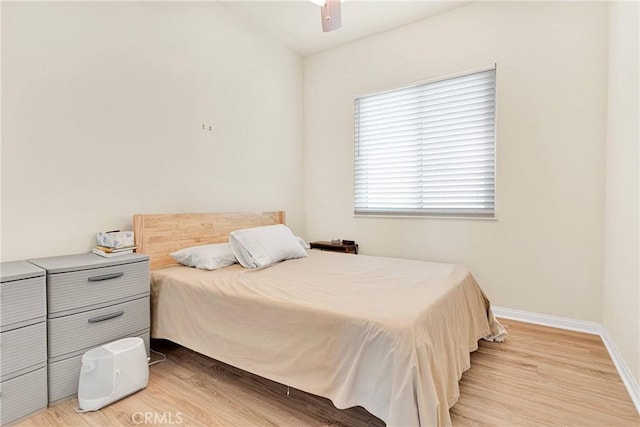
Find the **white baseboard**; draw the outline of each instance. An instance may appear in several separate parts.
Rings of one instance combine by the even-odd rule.
[[[505,308],[492,306],[492,310],[495,316],[515,320],[536,324],[591,334],[601,335],[602,329],[602,325],[595,322],[578,320],[550,315]]]
[[[602,325],[602,330],[601,337],[622,380],[639,414],[640,414],[640,388],[638,383],[634,377],[612,338],[609,334],[607,329]]]
[[[599,323],[579,320],[506,308],[493,306],[492,310],[495,316],[498,317],[547,326],[580,332],[599,335],[602,339],[615,366],[633,402],[638,413],[640,414],[640,387],[637,380],[632,374],[620,352],[605,327]]]

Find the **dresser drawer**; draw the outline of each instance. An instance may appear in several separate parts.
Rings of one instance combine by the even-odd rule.
[[[47,406],[47,369],[44,367],[9,380],[0,383],[0,424],[4,425],[29,415]]]
[[[82,352],[102,344],[139,331],[150,328],[149,296],[102,308],[48,320],[48,339],[49,361],[53,361],[61,356],[67,357],[76,352]]]
[[[24,326],[44,320],[46,313],[45,277],[36,277],[20,280],[8,281],[0,283],[0,327],[0,331],[4,331]]]
[[[144,261],[76,271],[57,273],[47,275],[48,285],[48,317],[51,318],[110,305],[137,296],[149,295],[149,266],[148,261]]]
[[[83,353],[82,354],[48,364],[49,385],[48,398],[50,403],[54,403],[60,400],[71,397],[77,393]],[[150,348],[150,338],[149,329],[136,335],[121,336],[111,341],[130,336],[138,336],[144,340],[148,357]]]
[[[46,366],[46,359],[47,355],[46,344],[46,323],[43,321],[36,324],[4,332],[0,334],[0,366],[1,382],[15,377],[38,368]]]

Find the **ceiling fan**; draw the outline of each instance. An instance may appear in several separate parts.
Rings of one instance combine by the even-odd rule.
[[[329,32],[341,28],[341,4],[342,0],[310,0],[314,3],[321,6],[322,28],[324,32]]]

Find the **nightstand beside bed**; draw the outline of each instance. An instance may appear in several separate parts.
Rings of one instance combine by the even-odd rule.
[[[344,253],[358,254],[358,244],[333,243],[329,241],[318,241],[312,242],[310,244],[311,249],[317,249],[325,251],[339,252]]]

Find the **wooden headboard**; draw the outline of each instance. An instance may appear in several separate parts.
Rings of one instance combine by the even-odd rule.
[[[137,252],[150,256],[150,269],[158,268],[177,263],[168,254],[181,249],[192,246],[227,242],[229,233],[238,229],[285,223],[285,214],[283,210],[273,212],[240,213],[150,214],[136,214],[133,218],[133,225]]]

